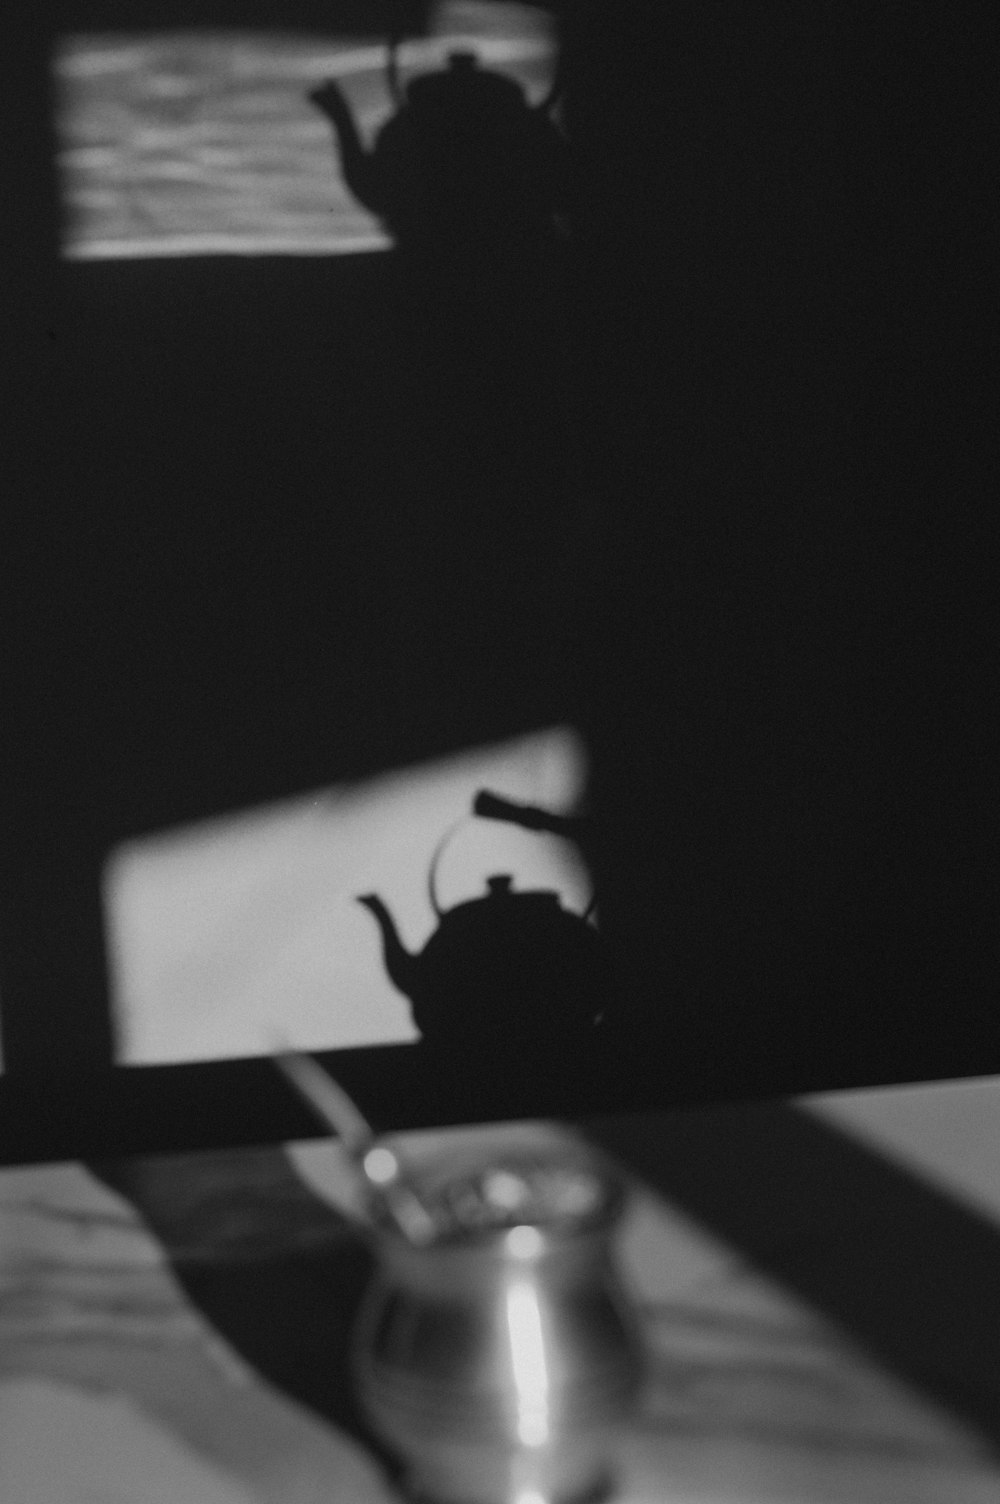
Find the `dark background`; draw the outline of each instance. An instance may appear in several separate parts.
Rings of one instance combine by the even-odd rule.
[[[567,118],[578,170],[575,262],[557,284],[540,274],[511,287],[459,279],[416,299],[392,256],[58,264],[47,53],[51,31],[114,28],[114,8],[66,4],[46,25],[5,38],[7,413],[2,844],[3,1152],[9,1157],[282,1137],[310,1126],[264,1063],[113,1070],[97,882],[104,853],[123,836],[569,719],[591,748],[595,865],[623,1029],[599,1077],[470,1081],[457,1060],[429,1074],[407,1046],[337,1055],[335,1071],[384,1126],[789,1092],[997,1071],[997,801],[993,732],[996,134],[988,13],[973,6],[653,5],[574,6],[565,19]],[[385,12],[300,2],[298,11],[241,10],[239,23],[373,32]],[[194,9],[161,2],[154,24],[191,25]],[[197,8],[204,25],[233,24],[223,5]]]

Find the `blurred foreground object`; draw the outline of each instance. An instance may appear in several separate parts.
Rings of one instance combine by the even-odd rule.
[[[635,1407],[643,1368],[637,1320],[613,1266],[611,1240],[624,1203],[621,1184],[591,1150],[512,1144],[506,1149],[439,1156],[423,1171],[421,1200],[434,1209],[439,1230],[434,1242],[417,1247],[386,1221],[376,1240],[377,1269],[356,1327],[355,1369],[359,1401],[373,1426],[408,1469],[407,1481],[415,1496],[451,1504],[508,1504],[594,1496],[611,1482],[618,1429]]]

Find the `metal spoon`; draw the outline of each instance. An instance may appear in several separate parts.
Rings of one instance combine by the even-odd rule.
[[[377,1138],[371,1126],[345,1091],[316,1060],[307,1054],[280,1045],[272,1057],[276,1066],[325,1125],[338,1135],[346,1151],[363,1178],[369,1191],[385,1208],[394,1224],[408,1241],[415,1244],[427,1244],[437,1233],[437,1224],[415,1189],[409,1173],[394,1150]]]

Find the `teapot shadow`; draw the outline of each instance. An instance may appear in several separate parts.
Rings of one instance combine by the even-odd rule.
[[[403,945],[393,914],[378,893],[364,893],[355,900],[371,912],[380,931],[385,969],[392,984],[408,1001],[426,1054],[443,1048],[460,1051],[463,1059],[488,1065],[499,1054],[544,1059],[572,1042],[582,1046],[602,1033],[611,988],[606,945],[585,914],[562,907],[558,893],[548,889],[518,890],[510,873],[487,875],[485,894],[443,910],[438,900],[435,878],[438,864],[453,831],[439,843],[430,867],[427,892],[438,924],[420,953],[411,952]],[[515,803],[482,790],[473,800],[472,814],[561,837],[579,844],[585,838],[586,821]]]
[[[537,105],[530,105],[516,80],[481,67],[474,52],[452,51],[446,69],[417,76],[400,88],[393,46],[387,54],[387,87],[397,107],[369,149],[364,143],[345,93],[333,79],[308,93],[309,101],[325,116],[333,130],[343,179],[356,200],[380,219],[401,252],[434,258],[443,254],[493,260],[561,239],[568,214],[569,156],[567,141],[549,114],[559,92],[558,82]]]

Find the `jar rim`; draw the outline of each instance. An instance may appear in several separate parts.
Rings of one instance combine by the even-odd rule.
[[[532,1229],[538,1238],[522,1238],[525,1249],[536,1244],[538,1251],[590,1232],[602,1231],[617,1219],[625,1200],[623,1179],[602,1156],[588,1148],[517,1148],[443,1160],[411,1177],[412,1188],[437,1225],[437,1232],[422,1245],[430,1249],[448,1246],[500,1244],[519,1228]],[[407,1241],[383,1206],[372,1207],[372,1222],[379,1234]]]

